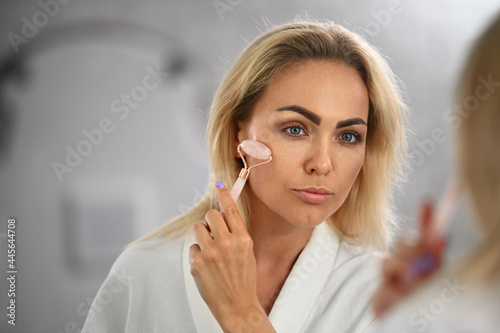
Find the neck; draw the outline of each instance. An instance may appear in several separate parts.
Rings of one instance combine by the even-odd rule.
[[[310,227],[303,227],[295,226],[275,214],[265,213],[260,209],[254,209],[252,215],[248,231],[252,238],[254,246],[254,252],[258,266],[287,266],[291,269],[294,263],[309,240],[314,229]]]
[[[254,251],[257,267],[257,295],[260,303],[268,316],[275,302],[283,286],[295,263],[311,236],[313,228],[296,226],[284,219],[284,218],[273,212],[257,198],[253,198],[252,203],[252,212],[248,230],[254,245]]]

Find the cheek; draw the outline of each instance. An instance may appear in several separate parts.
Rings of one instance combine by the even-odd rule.
[[[280,177],[284,177],[278,171],[273,164],[274,160],[268,164],[262,165],[252,170],[247,181],[247,185],[253,195],[260,201],[268,205],[274,206],[274,198],[279,198],[283,193],[283,182]]]
[[[290,176],[289,174],[296,174],[298,160],[291,150],[287,149],[281,145],[275,143],[266,143],[272,152],[272,159],[269,163],[259,166],[252,170],[248,180],[249,183],[256,191],[261,192],[265,190],[274,192],[278,191],[285,186]],[[246,160],[250,166],[257,164],[259,160],[250,157]]]
[[[287,169],[282,166],[278,161],[278,159],[273,156],[273,160],[270,162],[252,169],[248,181],[249,183],[257,185],[257,184],[264,185],[275,183],[278,179],[282,178]],[[256,163],[255,161],[251,161],[248,165],[255,165]],[[270,187],[269,185],[264,187]]]

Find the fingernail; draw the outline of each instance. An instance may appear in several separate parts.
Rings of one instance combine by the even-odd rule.
[[[223,188],[225,187],[222,181],[216,181],[216,187],[219,188]]]
[[[413,261],[410,267],[410,275],[413,277],[417,277],[426,273],[430,272],[436,265],[436,260],[432,254],[428,253],[424,254],[426,255],[420,257]]]

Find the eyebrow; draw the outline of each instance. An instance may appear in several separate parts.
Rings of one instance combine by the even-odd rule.
[[[360,124],[365,125],[367,126],[366,122],[362,119],[357,117],[358,118],[355,118],[344,120],[338,122],[336,127],[337,129],[339,128],[348,127],[348,126]]]
[[[296,105],[287,106],[281,107],[274,111],[290,111],[295,112],[300,114],[314,123],[315,124],[320,126],[322,118],[311,111],[303,107]],[[366,122],[362,119],[358,117],[344,120],[338,122],[335,129],[361,124],[367,126]]]
[[[300,114],[311,121],[316,125],[320,125],[321,121],[321,118],[317,115],[311,111],[303,107],[296,105],[289,105],[291,106],[286,106],[276,109],[276,111],[292,111]]]

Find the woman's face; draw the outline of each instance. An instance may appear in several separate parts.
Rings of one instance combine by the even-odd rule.
[[[252,204],[252,222],[275,223],[285,223],[297,226],[316,226],[336,211],[345,200],[363,164],[365,153],[369,104],[369,99],[366,87],[361,77],[353,68],[342,63],[310,60],[285,69],[271,82],[255,105],[251,119],[246,122],[239,122],[238,142],[248,139],[260,140],[272,150],[273,161],[252,170],[248,182]],[[247,156],[247,162],[252,165],[260,161]]]

